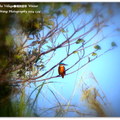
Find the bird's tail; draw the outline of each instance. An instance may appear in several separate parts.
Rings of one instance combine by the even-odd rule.
[[[64,75],[62,75],[62,78],[64,78]]]

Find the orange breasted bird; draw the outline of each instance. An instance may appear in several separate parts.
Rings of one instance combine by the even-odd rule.
[[[66,65],[68,64],[60,63],[58,69],[58,70],[59,75],[63,76],[61,77],[64,78],[65,72],[65,65]]]

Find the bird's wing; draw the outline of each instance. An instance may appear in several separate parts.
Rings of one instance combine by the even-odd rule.
[[[64,74],[66,74],[65,67],[64,68]]]
[[[59,76],[60,74],[60,67],[59,65],[58,70]]]

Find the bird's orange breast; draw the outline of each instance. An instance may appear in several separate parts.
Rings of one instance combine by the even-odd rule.
[[[65,69],[65,67],[63,66],[59,66],[59,70],[58,68],[59,74],[64,73]]]
[[[65,71],[65,67],[63,66],[59,66],[58,70],[59,74],[66,72]]]
[[[59,66],[58,70],[60,76],[61,74],[62,78],[64,78],[65,72],[65,68],[62,64],[61,66]]]

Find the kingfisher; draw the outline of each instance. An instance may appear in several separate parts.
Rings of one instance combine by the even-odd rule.
[[[65,65],[66,65],[68,64],[60,63],[58,69],[58,70],[59,75],[63,76],[61,77],[64,78],[65,72]]]

